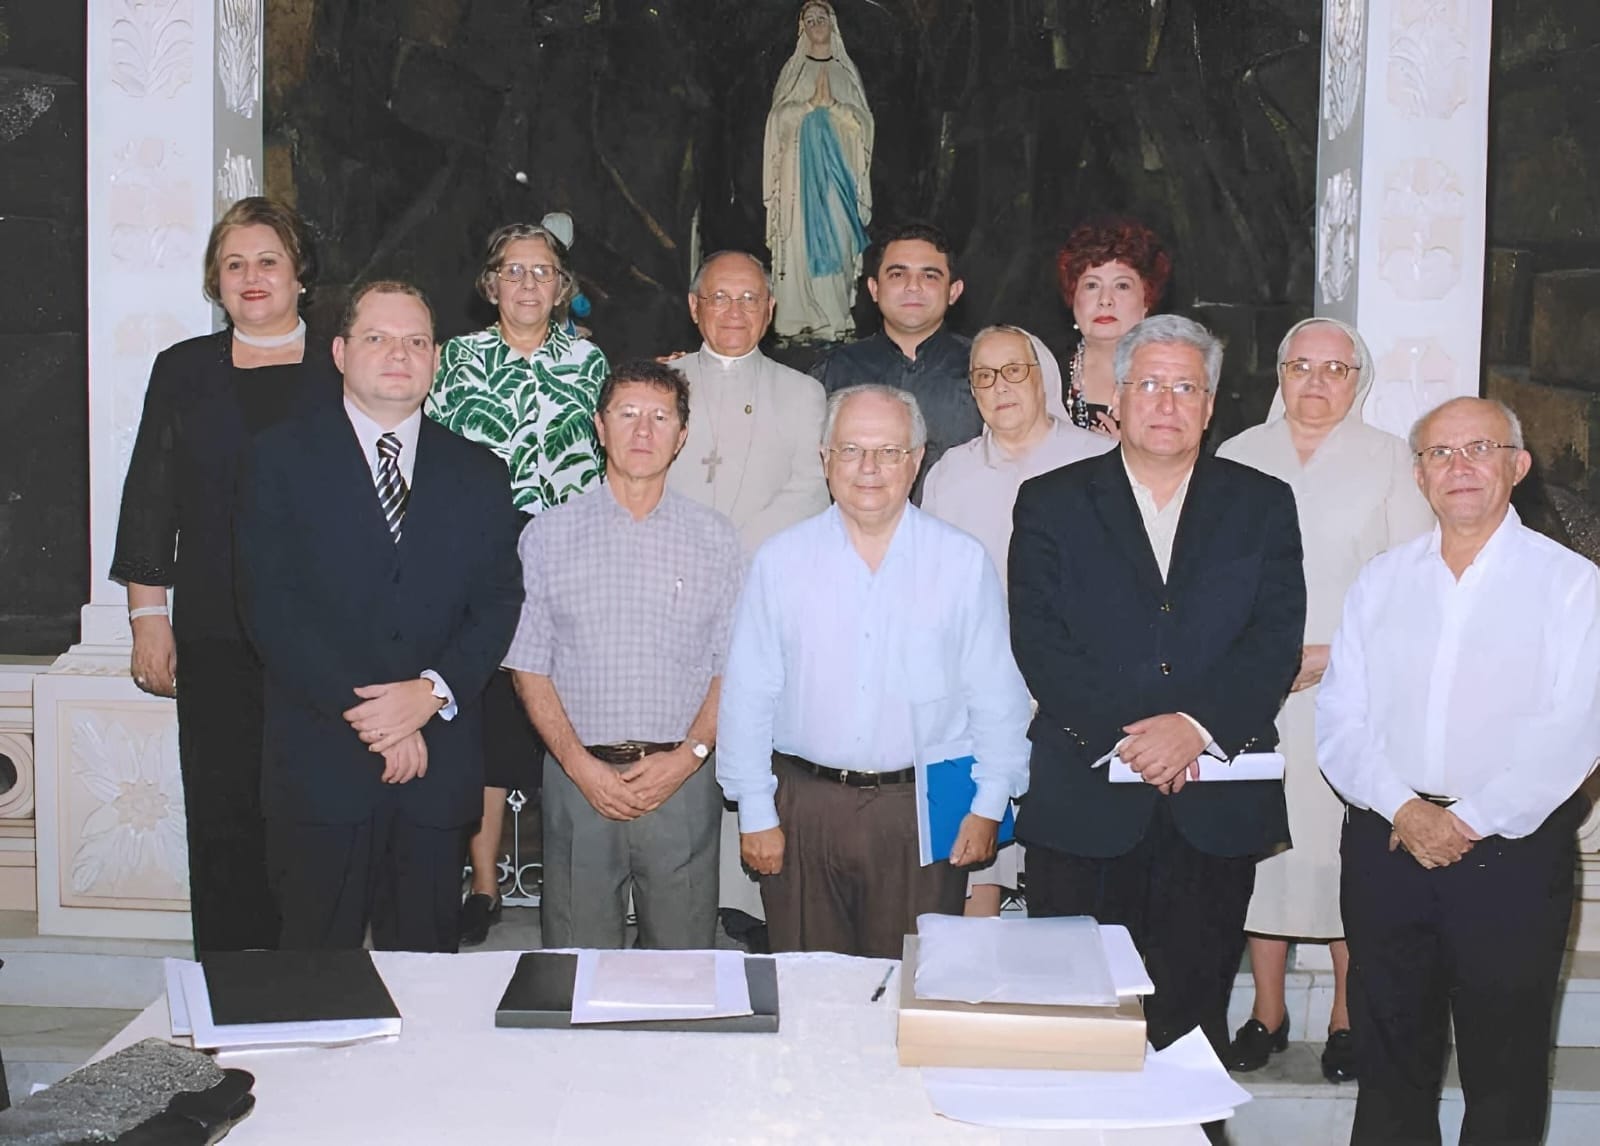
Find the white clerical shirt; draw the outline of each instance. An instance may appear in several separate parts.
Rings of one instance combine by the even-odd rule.
[[[870,570],[850,541],[837,506],[776,535],[758,550],[740,597],[720,698],[716,775],[728,798],[738,803],[741,832],[763,831],[778,825],[771,757],[774,749],[832,768],[886,772],[911,766],[917,753],[961,745],[975,757],[973,813],[999,821],[1009,800],[1027,789],[1029,696],[1011,653],[1005,601],[993,565],[978,540],[908,505],[878,571]]]
[[[1318,760],[1329,782],[1348,801],[1393,821],[1396,810],[1419,793],[1457,799],[1450,811],[1480,835],[1528,836],[1581,785],[1600,751],[1600,572],[1593,563],[1523,526],[1513,509],[1457,581],[1442,559],[1440,529],[1379,555],[1366,565],[1348,595],[1317,700]]]

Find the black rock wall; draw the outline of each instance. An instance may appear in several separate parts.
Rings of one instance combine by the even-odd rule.
[[[5,278],[0,290],[0,653],[41,655],[60,652],[77,639],[78,610],[88,597],[88,484],[85,261],[85,198],[84,9],[80,4],[0,3],[0,264]]]

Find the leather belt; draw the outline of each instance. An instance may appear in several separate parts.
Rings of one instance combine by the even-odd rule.
[[[911,782],[915,780],[915,767],[909,767],[892,771],[879,772],[830,768],[791,754],[774,752],[774,757],[789,763],[821,779],[860,789],[872,789]]]
[[[1419,792],[1415,795],[1436,806],[1447,808],[1457,802],[1457,798],[1429,794]]]
[[[619,743],[596,745],[585,745],[585,751],[605,763],[613,765],[627,765],[635,763],[650,755],[673,751],[683,742],[656,742],[624,741]]]

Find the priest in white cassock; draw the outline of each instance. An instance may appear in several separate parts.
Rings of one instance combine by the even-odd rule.
[[[818,449],[827,398],[819,381],[767,358],[758,348],[772,321],[776,304],[770,277],[758,259],[742,251],[723,251],[708,257],[694,278],[688,298],[690,312],[705,340],[699,350],[671,361],[689,380],[691,391],[688,438],[667,476],[670,489],[728,515],[738,530],[747,557],[767,538],[828,508],[829,498]],[[731,811],[724,816],[719,905],[763,919],[759,885],[741,867],[737,817]]]

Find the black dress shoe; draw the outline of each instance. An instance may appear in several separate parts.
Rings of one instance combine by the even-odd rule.
[[[501,897],[478,893],[473,893],[466,898],[461,907],[459,929],[459,942],[462,947],[478,946],[486,941],[489,928],[500,919],[502,912]]]
[[[1348,1028],[1330,1032],[1321,1060],[1321,1068],[1325,1078],[1333,1084],[1357,1079],[1355,1056],[1351,1032]]]
[[[1275,1031],[1270,1031],[1260,1022],[1253,1018],[1239,1028],[1230,1047],[1225,1065],[1229,1071],[1244,1072],[1255,1071],[1266,1065],[1272,1053],[1284,1051],[1288,1046],[1289,1020],[1287,1016]]]

